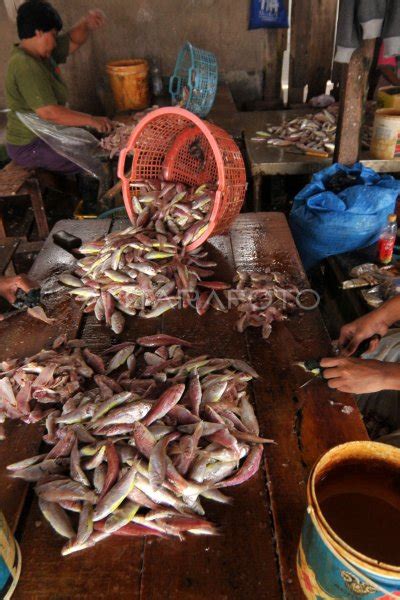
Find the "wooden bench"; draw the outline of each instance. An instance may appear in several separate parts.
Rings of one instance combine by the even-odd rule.
[[[38,231],[39,238],[44,239],[48,236],[49,230],[40,185],[35,171],[22,168],[12,161],[5,166],[0,172],[0,201],[12,197],[25,195],[30,197],[32,207]],[[0,240],[7,238],[2,212],[0,206]]]

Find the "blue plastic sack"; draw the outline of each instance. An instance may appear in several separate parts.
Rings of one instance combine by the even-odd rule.
[[[287,13],[282,0],[251,0],[250,15],[249,29],[266,28],[288,28],[288,20]]]
[[[315,174],[309,184],[295,197],[289,221],[293,236],[305,268],[309,269],[328,256],[351,251],[373,244],[378,240],[381,232],[387,221],[387,216],[395,211],[396,200],[400,192],[400,182],[388,175],[381,176],[373,170],[364,166],[359,162],[352,167],[335,164]],[[356,185],[347,188],[337,193],[327,190],[326,186],[333,176],[339,172],[357,177]]]

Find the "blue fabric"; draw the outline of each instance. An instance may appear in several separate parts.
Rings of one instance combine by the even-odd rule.
[[[288,28],[288,17],[282,0],[251,0],[250,15],[249,29],[266,28]]]
[[[335,164],[315,174],[310,182],[295,198],[289,220],[293,236],[305,268],[309,269],[328,256],[351,251],[370,245],[377,241],[390,213],[395,212],[396,200],[400,192],[400,182],[388,175],[381,175],[357,162],[351,167]],[[338,171],[357,176],[357,185],[345,189],[338,193],[326,190],[326,184]]]
[[[11,575],[10,571],[2,556],[0,556],[0,597],[3,597],[2,592],[6,587]]]

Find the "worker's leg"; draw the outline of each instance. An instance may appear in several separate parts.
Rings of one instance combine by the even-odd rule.
[[[9,157],[17,164],[25,168],[32,169],[40,168],[64,174],[76,174],[82,171],[76,164],[64,157],[54,151],[50,146],[37,137],[32,143],[22,146],[7,144],[7,149]]]

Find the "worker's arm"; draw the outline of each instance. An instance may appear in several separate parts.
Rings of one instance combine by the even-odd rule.
[[[358,394],[373,393],[385,390],[395,390],[400,391],[400,363],[391,363],[374,360],[366,360],[355,358],[346,358],[335,357],[321,359],[321,365],[324,369],[323,372],[324,378],[328,380],[328,384],[330,388],[349,393]]]
[[[350,356],[354,354],[361,342],[368,339],[378,333],[382,337],[386,334],[388,330],[396,321],[400,320],[400,295],[384,303],[381,307],[369,313],[342,327],[338,343],[341,351],[341,356]],[[375,341],[373,346],[370,347],[370,351],[374,350],[379,342]]]
[[[73,53],[84,44],[87,40],[91,31],[95,31],[104,25],[106,20],[103,12],[98,9],[91,10],[73,26],[68,33],[70,38],[69,53]]]
[[[32,289],[38,286],[25,275],[20,275],[12,277],[0,277],[0,297],[4,298],[11,304],[15,302],[18,289],[22,289],[24,292],[28,293]],[[2,320],[2,317],[0,313],[0,320]]]
[[[325,358],[320,361],[324,376],[328,381],[329,387],[344,392],[357,394],[372,393],[384,390],[400,390],[400,364],[384,362],[375,360],[367,360],[351,357],[362,342],[377,334],[383,337],[387,332],[390,326],[400,319],[400,295],[386,302],[378,309],[344,326],[341,330],[339,341],[341,357]],[[380,341],[375,340],[370,346],[369,351],[375,350]]]
[[[50,121],[56,124],[67,126],[86,127],[84,126],[91,127],[102,133],[110,132],[112,128],[112,122],[106,117],[97,117],[81,112],[73,110],[61,105],[54,104],[37,108],[35,112],[41,118],[45,120]]]

